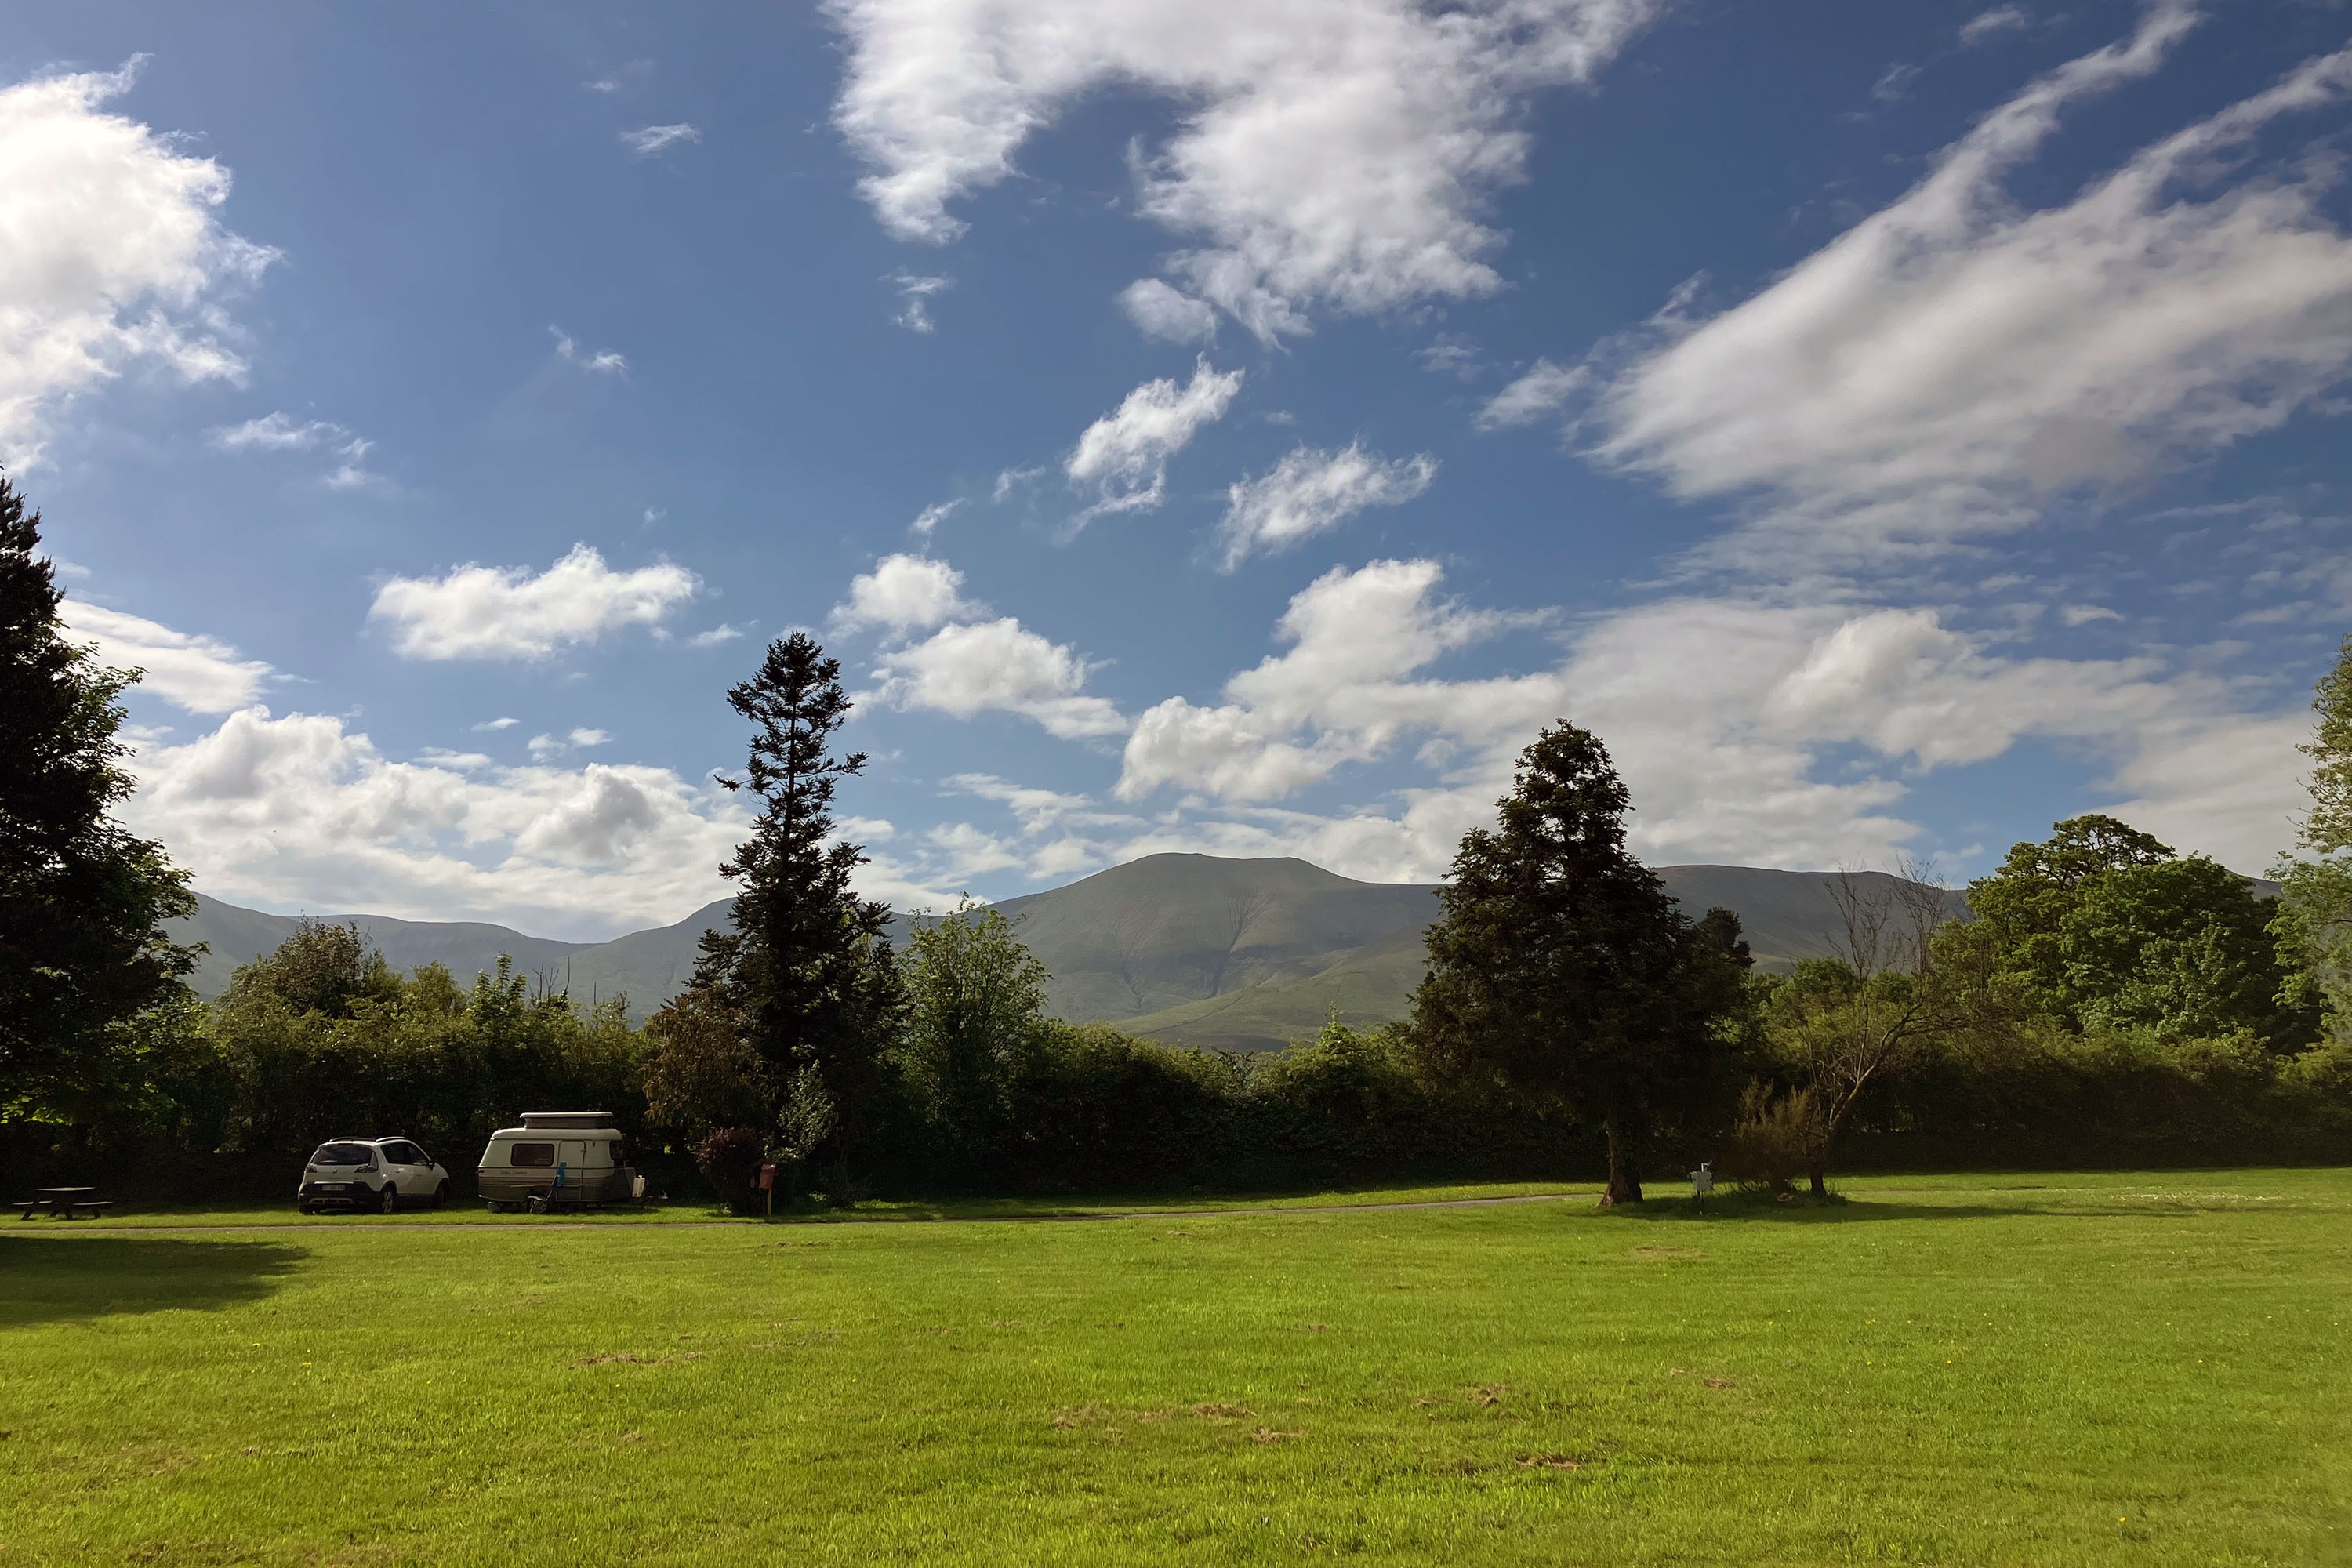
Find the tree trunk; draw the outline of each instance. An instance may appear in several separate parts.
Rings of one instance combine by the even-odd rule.
[[[1643,1201],[1640,1174],[1638,1140],[1612,1120],[1604,1124],[1608,1150],[1609,1170],[1608,1183],[1599,1206],[1610,1207],[1627,1203],[1638,1204]]]
[[[1825,1152],[1816,1152],[1809,1161],[1810,1194],[1816,1198],[1824,1198],[1828,1195],[1825,1182]]]

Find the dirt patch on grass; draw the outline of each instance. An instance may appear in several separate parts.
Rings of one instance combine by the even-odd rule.
[[[1631,1250],[1633,1258],[1645,1261],[1675,1261],[1701,1259],[1706,1256],[1703,1250],[1696,1247],[1666,1246],[1637,1246]]]
[[[613,1364],[659,1365],[692,1362],[701,1360],[705,1352],[692,1352],[668,1356],[645,1356],[631,1352],[583,1357],[572,1363],[576,1368]]]
[[[1235,1420],[1253,1417],[1255,1413],[1238,1405],[1220,1403],[1202,1403],[1192,1407],[1192,1414],[1201,1418],[1213,1420]]]

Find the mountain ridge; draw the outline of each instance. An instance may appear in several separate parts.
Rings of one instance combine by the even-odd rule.
[[[1173,1044],[1234,1050],[1273,1050],[1312,1032],[1335,1012],[1344,1022],[1369,1026],[1402,1016],[1426,964],[1420,934],[1438,913],[1437,884],[1361,883],[1296,858],[1241,858],[1166,853],[1120,864],[1064,886],[997,903],[1050,973],[1049,1008],[1071,1022],[1103,1021]],[[362,914],[315,917],[354,925],[399,970],[440,961],[464,984],[508,952],[538,986],[590,1002],[625,994],[635,1017],[656,1009],[690,979],[703,931],[728,924],[732,900],[719,900],[677,922],[593,943],[540,938],[486,923],[412,921]],[[1692,915],[1719,904],[1738,912],[1759,966],[1785,970],[1801,958],[1832,952],[1840,923],[1828,874],[1698,864],[1655,868],[1668,889]],[[212,942],[192,982],[201,996],[218,995],[236,968],[290,935],[299,918],[265,914],[199,894],[199,914],[173,925],[175,940]],[[893,937],[903,945],[915,917],[894,917]],[[1953,913],[1966,912],[1959,894],[1946,891]],[[1892,883],[1885,873],[1864,872],[1864,880]]]

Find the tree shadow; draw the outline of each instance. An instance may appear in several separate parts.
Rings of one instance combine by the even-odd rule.
[[[0,1235],[0,1330],[121,1314],[177,1310],[215,1310],[262,1300],[310,1256],[307,1248],[270,1242],[174,1240],[101,1237],[50,1237]]]
[[[1703,1208],[1691,1197],[1648,1200],[1639,1205],[1622,1205],[1603,1212],[1606,1217],[1631,1222],[1730,1224],[1833,1225],[1904,1220],[1958,1220],[2032,1215],[2040,1217],[2089,1215],[2095,1211],[2081,1207],[2048,1208],[2028,1204],[1997,1205],[1976,1204],[1934,1205],[1874,1201],[1864,1198],[1836,1198],[1824,1202],[1801,1197],[1789,1204],[1727,1194],[1706,1201]],[[2146,1212],[2115,1209],[2103,1212],[2116,1214]]]

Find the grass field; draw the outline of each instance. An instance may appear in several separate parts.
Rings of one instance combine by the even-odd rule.
[[[1664,1203],[1609,1215],[1580,1201],[1345,1213],[1185,1214],[1036,1224],[964,1222],[684,1226],[322,1219],[263,1230],[264,1213],[154,1215],[184,1230],[37,1222],[0,1230],[0,1563],[1257,1563],[2202,1564],[2352,1562],[2352,1172],[1879,1178],[1823,1210]]]

